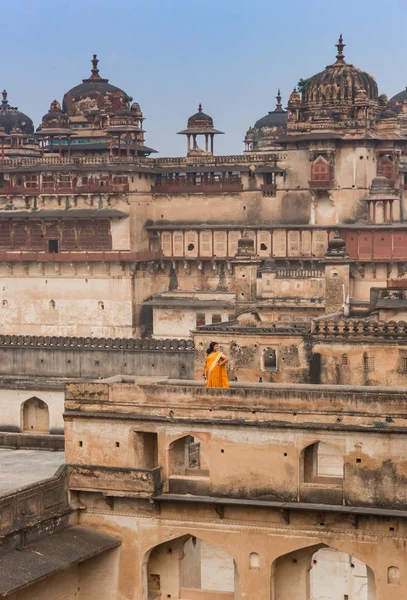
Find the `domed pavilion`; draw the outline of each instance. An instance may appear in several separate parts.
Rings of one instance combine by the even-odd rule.
[[[358,129],[374,127],[375,120],[381,109],[379,105],[378,88],[375,80],[370,74],[346,62],[343,52],[345,45],[341,34],[337,46],[336,61],[328,66],[322,71],[305,80],[301,79],[298,86],[301,96],[295,91],[291,94],[288,104],[288,132],[320,130]]]
[[[250,127],[245,135],[245,151],[267,151],[268,149],[275,150],[278,145],[278,139],[286,135],[287,123],[287,112],[283,109],[281,101],[282,99],[279,89],[276,98],[277,101],[275,111],[269,111],[268,114],[256,121],[254,127]]]

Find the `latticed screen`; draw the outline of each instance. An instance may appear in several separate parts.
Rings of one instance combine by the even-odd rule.
[[[364,371],[369,372],[374,371],[375,367],[375,361],[374,357],[369,357],[365,356],[364,359]]]

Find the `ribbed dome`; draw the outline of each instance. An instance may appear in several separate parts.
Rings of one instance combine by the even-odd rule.
[[[93,68],[91,77],[83,80],[83,82],[70,90],[64,95],[63,102],[63,110],[70,116],[86,115],[86,113],[103,109],[110,113],[128,107],[129,96],[122,90],[108,83],[110,80],[101,78],[97,67],[98,61],[97,56],[94,54],[92,61]]]
[[[198,112],[191,116],[188,120],[188,128],[198,128],[213,127],[213,118],[203,112],[202,111],[202,104],[199,103]]]
[[[4,89],[2,93],[3,99],[0,106],[0,126],[3,127],[5,132],[9,133],[13,130],[18,130],[26,134],[30,134],[34,132],[34,126],[32,120],[26,115],[20,111],[15,107],[10,106],[7,99],[7,93]]]
[[[56,128],[63,128],[65,129],[70,127],[70,121],[68,116],[61,109],[60,103],[55,99],[51,104],[48,112],[44,116],[43,115],[41,129]]]
[[[313,76],[302,83],[302,104],[316,105],[332,108],[340,104],[353,104],[357,95],[359,90],[365,90],[367,99],[378,101],[378,87],[373,77],[367,73],[345,62],[343,51],[345,45],[341,34],[337,45],[338,51],[336,63],[327,66],[325,70]]]

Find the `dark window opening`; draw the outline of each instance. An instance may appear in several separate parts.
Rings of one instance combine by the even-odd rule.
[[[275,349],[271,348],[266,348],[263,352],[264,366],[264,370],[267,371],[274,371],[277,369],[276,358],[276,353]]]
[[[59,251],[59,241],[56,239],[52,239],[48,240],[48,252],[51,253],[58,253]]]
[[[196,316],[196,327],[200,327],[205,325],[206,321],[205,320],[205,314],[201,313],[198,313]]]
[[[269,250],[268,249],[266,245],[267,244],[261,243],[260,246],[260,250],[265,251]]]
[[[219,323],[223,322],[222,321],[222,317],[221,314],[213,314],[212,317],[212,324]]]
[[[193,251],[195,247],[194,244],[190,243],[188,246],[188,251]]]

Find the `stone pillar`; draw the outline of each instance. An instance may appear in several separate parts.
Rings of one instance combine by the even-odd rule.
[[[330,240],[328,244],[328,249],[324,259],[325,265],[325,296],[326,300],[325,309],[325,314],[330,314],[338,312],[344,312],[346,316],[349,293],[350,270],[349,257],[345,247],[345,241],[340,237],[339,232],[336,232],[335,237]]]
[[[243,237],[238,242],[238,250],[233,261],[234,265],[236,304],[236,313],[251,307],[255,308],[257,297],[257,292],[256,288],[257,282],[257,271],[259,266],[262,261],[256,254],[254,250],[254,242],[251,238]]]

